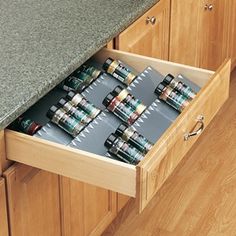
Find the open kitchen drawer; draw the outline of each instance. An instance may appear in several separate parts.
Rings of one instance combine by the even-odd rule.
[[[180,73],[183,74],[202,88],[191,103],[176,119],[158,140],[142,161],[136,166],[124,163],[88,152],[75,149],[10,130],[5,131],[7,159],[12,160],[55,173],[108,189],[131,196],[136,198],[139,206],[139,211],[142,211],[181,160],[198,138],[228,97],[229,88],[230,66],[230,62],[225,62],[215,73],[210,71],[141,56],[118,51],[103,49],[93,57],[102,62],[109,56],[116,59],[120,59],[141,72],[146,66],[151,66],[165,75],[169,73],[176,75]],[[194,136],[187,137],[189,133],[196,131]],[[152,130],[155,132],[155,125]]]

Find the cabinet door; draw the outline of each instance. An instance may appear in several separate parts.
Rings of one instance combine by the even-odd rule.
[[[227,56],[226,44],[228,39],[226,23],[227,21],[227,9],[226,0],[215,0],[207,1],[201,0],[200,9],[200,14],[199,23],[200,27],[199,38],[200,49],[199,50],[200,55],[199,56],[199,67],[208,69],[212,70],[216,70],[222,63]]]
[[[64,177],[61,178],[62,213],[63,231],[65,236],[75,236],[100,235],[116,216],[116,193],[105,189],[100,188]]]
[[[15,164],[7,170],[4,174],[6,178],[8,203],[9,209],[9,221],[11,233],[12,236],[24,236],[28,235],[41,236],[57,236],[61,235],[60,213],[59,188],[59,177],[57,175],[21,164]]]
[[[116,44],[116,48],[120,50],[134,53],[147,56],[163,59],[168,59],[169,35],[169,18],[170,4],[170,0],[161,0],[145,14],[136,21],[129,27],[119,35],[118,40]]]
[[[170,47],[169,60],[171,61],[189,65],[194,66],[198,66],[198,55],[199,47],[198,43],[199,31],[199,26],[198,21],[199,23],[200,6],[201,0],[171,0],[171,12],[170,35]]]
[[[226,4],[228,0],[213,0],[209,1],[205,0],[172,0],[171,9],[170,45],[170,61],[186,64],[207,69],[216,70],[227,56],[227,52],[226,48],[228,43],[227,28],[225,25],[227,21],[227,6]]]
[[[0,178],[0,236],[8,236],[8,229],[7,214],[6,199],[5,184],[4,179]]]

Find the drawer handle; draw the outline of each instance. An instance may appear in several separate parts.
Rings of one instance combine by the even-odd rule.
[[[154,25],[156,22],[156,17],[152,16],[154,17],[149,18],[151,17],[147,17],[146,20],[146,24],[152,23],[150,24]]]
[[[198,127],[197,130],[191,132],[184,135],[184,140],[187,141],[190,137],[198,135],[203,131],[204,127],[204,117],[203,115],[199,115],[197,119],[197,122],[194,128],[197,127]]]

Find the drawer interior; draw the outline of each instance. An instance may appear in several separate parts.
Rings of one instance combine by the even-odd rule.
[[[147,67],[141,70],[136,68],[134,64],[134,68],[129,66],[129,62],[125,65],[137,74],[138,74],[138,78],[128,86],[124,86],[121,82],[109,75],[104,73],[94,82],[82,92],[83,96],[97,107],[102,110],[99,116],[94,119],[76,138],[74,138],[62,130],[50,121],[46,116],[47,111],[52,105],[57,103],[59,99],[66,96],[67,92],[63,91],[59,86],[54,89],[28,110],[24,115],[39,123],[44,125],[43,129],[34,136],[41,137],[47,140],[70,146],[70,147],[100,155],[107,155],[107,150],[104,145],[106,138],[117,129],[122,122],[115,116],[106,109],[102,102],[106,95],[119,85],[125,88],[133,95],[144,103],[148,108],[132,126],[141,134],[153,143],[157,141],[166,130],[175,120],[178,117],[179,113],[165,103],[158,99],[154,92],[155,88],[163,79],[165,75],[158,71],[160,68],[155,69],[152,67],[147,65]],[[104,60],[99,57],[94,57],[86,63],[92,65],[101,70],[106,57]],[[200,90],[200,85],[183,76],[182,81],[190,86],[197,92]],[[153,126],[157,127],[154,133],[153,131]],[[46,135],[46,134],[50,134],[50,138]],[[171,73],[170,69],[167,73]]]
[[[39,123],[49,127],[53,134],[54,139],[41,140],[36,137],[26,137],[29,135],[19,134],[15,132],[6,132],[7,148],[8,158],[17,161],[60,174],[86,182],[110,189],[131,196],[136,196],[136,171],[135,166],[105,157],[108,153],[103,144],[107,137],[120,125],[121,121],[105,109],[101,102],[105,96],[121,83],[107,75],[102,75],[81,94],[103,111],[74,139],[49,121],[46,114],[51,105],[56,104],[60,98],[65,96],[66,92],[58,88],[54,89],[26,112],[25,115]],[[203,70],[145,57],[145,60],[138,56],[129,56],[129,54],[103,49],[87,62],[100,68],[103,62],[109,57],[120,60],[133,68],[139,74],[139,78],[126,88],[132,94],[141,100],[148,108],[133,125],[137,131],[154,143],[159,139],[176,119],[181,115],[173,109],[159,100],[153,92],[158,83],[163,80],[164,76],[169,73],[174,75],[183,74],[188,80],[183,77],[184,82],[190,85],[194,90],[199,91],[209,80],[214,72]],[[33,156],[21,154],[26,147],[33,151]],[[40,158],[36,158],[39,153],[41,149]],[[153,133],[153,126],[157,127]],[[34,143],[38,143],[36,149]],[[96,173],[91,176],[92,171]],[[84,169],[87,169],[86,174]],[[56,161],[59,165],[55,164]]]

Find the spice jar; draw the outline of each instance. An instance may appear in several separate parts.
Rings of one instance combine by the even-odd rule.
[[[73,117],[69,116],[64,109],[60,108],[57,106],[53,105],[49,110],[47,113],[47,117],[54,123],[56,124],[61,128],[74,137],[76,137],[84,127],[85,125],[80,123],[80,122]]]
[[[81,123],[83,124],[87,124],[91,122],[92,120],[92,118],[88,116],[89,115],[82,110],[77,109],[72,102],[67,100],[63,98],[59,100],[58,105],[64,109],[67,113],[71,115],[75,118]]]
[[[130,144],[136,148],[143,153],[147,153],[153,146],[153,144],[146,138],[140,134],[133,128],[124,124],[121,124],[117,129],[115,132],[115,134],[116,134],[122,138],[122,139]]]
[[[91,118],[95,118],[100,112],[100,109],[96,108],[93,104],[88,101],[81,95],[72,91],[71,91],[66,95],[67,99],[71,101],[76,107],[80,108],[86,112]]]
[[[79,71],[81,71],[91,76],[92,77],[94,78],[92,79],[97,79],[102,73],[101,71],[92,66],[85,65],[81,65],[83,66],[79,68]]]
[[[111,93],[109,93],[103,101],[103,105],[110,111],[112,112],[119,118],[130,125],[134,123],[135,121],[139,116],[136,112],[134,112],[132,108],[127,106],[123,103],[115,96]]]
[[[104,144],[108,149],[108,150],[110,153],[115,155],[122,160],[128,163],[136,165],[137,164],[144,158],[143,154],[140,152],[134,147],[133,147],[126,142],[121,138],[115,134],[111,134],[107,139]]]
[[[162,81],[157,87],[155,90],[156,95],[157,94],[160,99],[164,101],[175,109],[180,112],[182,112],[184,108],[188,106],[190,101],[185,96],[181,94],[177,91],[170,87],[165,85]]]
[[[169,74],[164,78],[163,82],[170,87],[174,89],[189,99],[193,99],[196,95],[196,94],[192,89],[192,88],[181,81],[175,78],[173,75]],[[177,76],[178,77],[181,75]]]
[[[145,111],[146,107],[140,100],[136,98],[132,95],[125,89],[118,85],[113,91],[112,93],[121,101],[129,106],[131,106],[135,112],[139,114],[140,115]]]
[[[110,74],[117,79],[123,83],[127,85],[128,85],[137,77],[131,71],[120,62],[117,61],[112,59],[113,58],[108,58],[103,65],[103,69],[109,74]]]
[[[32,135],[34,135],[37,131],[41,129],[42,127],[41,125],[35,122],[29,118],[27,117],[20,116],[16,121],[15,128],[20,131],[27,134]]]
[[[64,83],[62,85],[62,89],[66,91],[72,91],[72,90],[76,91],[80,91],[82,86],[81,87],[82,80],[80,80],[80,79],[76,77],[71,75],[70,77],[69,75],[69,77],[65,79]]]

